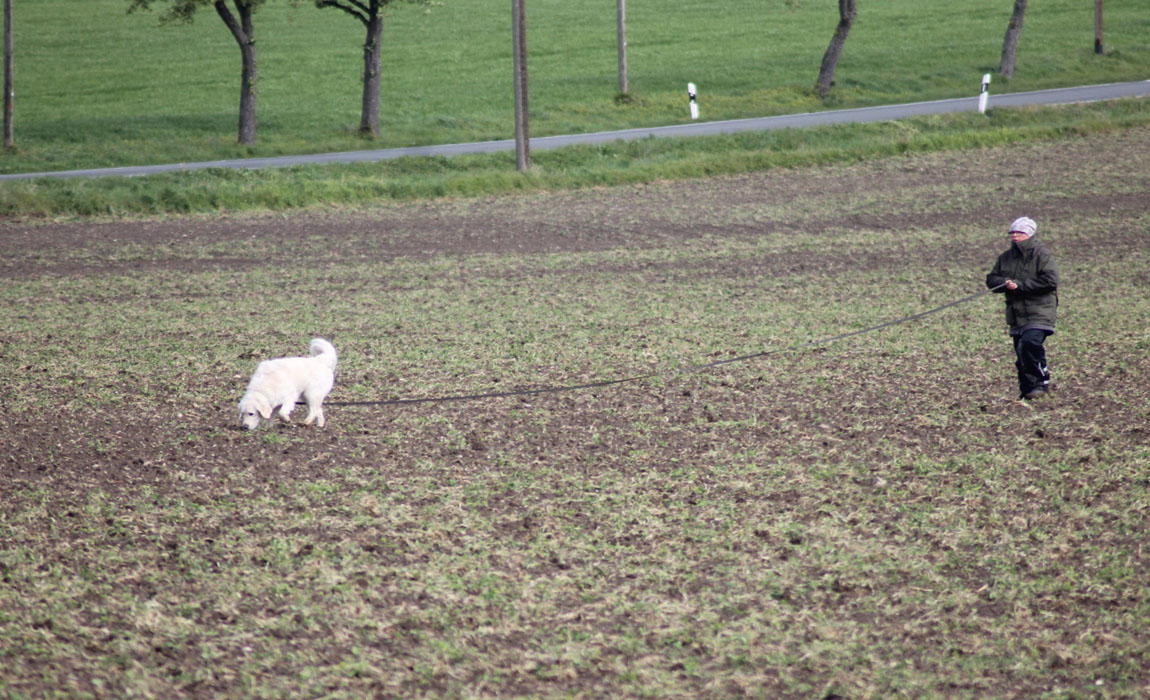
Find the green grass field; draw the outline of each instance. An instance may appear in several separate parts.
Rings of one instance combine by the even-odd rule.
[[[272,1],[256,14],[260,67],[257,146],[241,148],[235,143],[239,58],[234,42],[214,12],[203,12],[192,26],[159,26],[157,13],[124,14],[124,0],[48,0],[16,10],[16,148],[0,157],[0,172],[25,172],[503,139],[512,137],[508,8],[467,0],[431,7],[397,5],[387,19],[382,135],[371,143],[354,135],[359,110],[361,27],[342,13]],[[698,83],[703,120],[712,120],[974,95],[984,72],[995,72],[1009,10],[978,0],[928,4],[897,0],[863,7],[838,70],[836,90],[825,103],[811,88],[838,15],[830,3],[741,0],[717,5],[633,3],[629,10],[630,99],[618,100],[614,3],[564,3],[547,0],[528,7],[533,136],[671,124],[688,121],[685,84]],[[0,216],[110,216],[372,205],[381,201],[623,184],[853,160],[902,152],[968,148],[1145,125],[1145,101],[1124,104],[1053,110],[991,110],[989,118],[960,115],[888,124],[660,143],[616,144],[535,154],[530,175],[515,174],[512,155],[442,159],[409,159],[395,163],[239,172],[212,171],[134,179],[10,182],[0,184]],[[1058,0],[1029,8],[1014,80],[992,82],[992,93],[1139,79],[1150,75],[1150,18],[1137,0],[1106,3],[1106,54],[1093,54],[1093,15],[1081,2]]]
[[[265,155],[511,138],[510,7],[477,0],[451,0],[429,10],[400,4],[388,16],[385,31],[385,83],[380,140],[368,144],[354,136],[359,107],[362,33],[360,25],[340,12],[278,1],[268,3],[255,17],[260,62],[258,146],[251,150],[235,145],[240,59],[232,37],[209,7],[191,26],[157,26],[157,13],[124,14],[126,0],[43,0],[16,6],[16,151],[0,159],[2,172],[26,172],[110,165],[211,160],[253,154]],[[924,3],[913,0],[890,0],[863,6],[837,73],[838,87],[826,105],[810,91],[838,17],[833,2],[740,0],[718,4],[633,2],[628,11],[631,103],[616,102],[615,4],[606,0],[578,3],[538,0],[528,4],[532,129],[535,136],[687,122],[686,82],[698,83],[703,120],[735,118],[978,94],[982,74],[996,69],[1011,5],[975,0]],[[1106,55],[1093,55],[1093,7],[1077,0],[1048,0],[1028,10],[1014,80],[992,84],[995,92],[1150,78],[1150,16],[1141,0],[1112,0],[1106,3]]]

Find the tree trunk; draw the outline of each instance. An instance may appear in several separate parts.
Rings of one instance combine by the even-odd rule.
[[[1024,15],[1026,8],[1027,0],[1015,0],[1012,15],[1005,35],[999,69],[999,74],[1007,78],[1012,78],[1014,71],[1016,54],[1019,36],[1022,28]]]
[[[840,19],[833,37],[823,57],[816,85],[816,89],[820,98],[825,98],[829,93],[834,81],[834,74],[846,40],[857,14],[857,5],[856,0],[839,0],[839,9]]]
[[[225,0],[215,0],[214,5],[217,12],[232,33],[241,51],[242,63],[241,89],[238,134],[238,143],[251,146],[255,143],[256,123],[256,102],[258,77],[255,42],[253,34],[252,17],[253,7],[248,0],[233,0],[239,20],[229,10]]]
[[[383,22],[379,0],[371,0],[366,23],[367,33],[363,50],[364,64],[361,122],[358,129],[361,136],[379,137],[382,52],[381,46],[382,38]]]

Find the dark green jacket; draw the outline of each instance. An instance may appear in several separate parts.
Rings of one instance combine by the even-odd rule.
[[[1058,268],[1052,255],[1033,237],[1019,243],[1012,243],[1010,249],[999,256],[992,270],[986,277],[987,287],[992,289],[1001,285],[1010,278],[1019,284],[1019,288],[1012,292],[999,287],[995,292],[1005,294],[1006,320],[1012,334],[1017,334],[1030,329],[1054,330],[1058,300],[1057,290],[1059,279]]]

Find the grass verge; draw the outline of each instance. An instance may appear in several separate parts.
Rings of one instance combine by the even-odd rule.
[[[134,178],[44,178],[0,183],[0,214],[7,216],[110,216],[206,213],[252,210],[298,209],[321,206],[362,207],[388,202],[444,197],[486,195],[618,185],[834,163],[846,163],[898,154],[981,148],[1100,133],[1150,123],[1150,101],[1135,99],[1064,107],[991,110],[987,116],[972,114],[942,115],[890,122],[751,133],[692,139],[653,139],[535,152],[531,173],[516,173],[513,153],[442,158],[407,158],[377,163],[240,170],[217,169]]]

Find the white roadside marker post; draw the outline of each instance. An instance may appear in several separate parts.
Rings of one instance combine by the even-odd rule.
[[[698,119],[699,114],[698,105],[696,101],[696,87],[694,83],[688,83],[687,90],[689,98],[689,106],[691,119],[694,120]]]
[[[978,104],[978,110],[980,114],[985,114],[988,98],[988,89],[991,78],[990,73],[983,75],[981,91]]]

